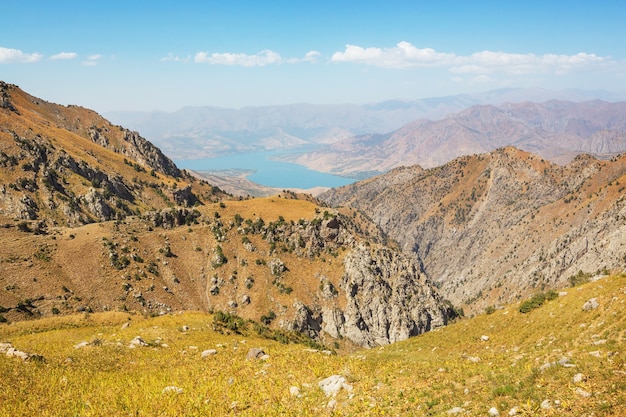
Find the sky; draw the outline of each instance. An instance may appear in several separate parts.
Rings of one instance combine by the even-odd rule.
[[[102,113],[116,110],[173,111],[185,106],[240,107],[300,103],[327,104],[351,103],[362,104],[396,99],[405,100],[487,91],[502,88],[525,88],[602,90],[626,92],[626,1],[473,0],[297,1],[126,0],[90,1],[15,0],[2,2],[0,32],[0,80],[15,84],[31,94],[53,103],[82,105]]]

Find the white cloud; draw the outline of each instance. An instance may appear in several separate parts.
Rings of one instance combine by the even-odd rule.
[[[91,54],[93,55],[88,56],[86,60],[82,61],[82,63],[81,64],[85,66],[95,66],[99,63],[98,62],[102,57],[102,55],[98,54]]]
[[[168,55],[160,59],[161,62],[173,61],[176,62],[189,62],[192,58],[189,56],[182,58],[172,53],[168,53]]]
[[[446,63],[450,63],[456,58],[454,54],[438,52],[430,48],[419,49],[408,42],[399,42],[394,48],[383,48],[371,47],[365,48],[353,45],[346,45],[345,52],[335,52],[331,58],[331,62],[352,62],[361,63],[366,65],[390,68],[403,68],[421,66],[441,65]]]
[[[302,61],[314,63],[318,61],[317,60],[321,55],[321,53],[317,51],[313,50],[306,53],[305,56]]]
[[[317,51],[308,51],[303,58],[284,58],[276,52],[267,49],[252,55],[241,53],[218,53],[198,52],[194,57],[194,63],[206,63],[214,65],[228,65],[250,67],[263,67],[267,65],[292,64],[303,62],[315,63],[321,54]]]
[[[262,67],[271,64],[278,64],[282,62],[281,56],[277,53],[270,50],[264,50],[254,55],[250,55],[243,53],[213,53],[209,55],[207,52],[198,52],[194,58],[194,62],[199,63],[205,63],[221,65],[234,65],[248,67],[258,66]]]
[[[50,57],[50,60],[68,60],[76,58],[78,56],[77,53],[71,52],[62,52],[57,54]]]
[[[408,42],[400,42],[392,48],[363,47],[352,45],[346,45],[344,52],[335,52],[331,58],[331,62],[349,62],[385,68],[394,68],[398,69],[416,67],[446,67],[453,73],[485,74],[499,72],[514,74],[525,74],[543,72],[561,73],[578,69],[587,69],[613,63],[610,57],[603,57],[583,52],[573,55],[543,54],[545,55],[507,53],[503,52],[485,51],[477,52],[467,56],[438,52],[430,48],[417,48]]]
[[[0,63],[30,63],[38,61],[43,57],[41,54],[35,53],[29,54],[25,53],[20,50],[16,49],[0,47]]]

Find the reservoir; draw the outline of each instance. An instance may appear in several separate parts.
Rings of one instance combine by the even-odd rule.
[[[238,154],[213,158],[174,160],[177,167],[197,171],[208,171],[215,175],[227,176],[226,173],[234,171],[251,172],[247,177],[250,181],[269,187],[309,189],[315,187],[338,187],[352,183],[354,179],[311,170],[301,165],[274,160],[270,158],[280,153],[276,151],[267,151]]]

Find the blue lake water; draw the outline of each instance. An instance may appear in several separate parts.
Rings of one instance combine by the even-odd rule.
[[[213,158],[197,159],[173,160],[178,167],[198,171],[210,171],[216,175],[220,175],[219,171],[237,170],[254,171],[246,178],[256,183],[275,188],[292,188],[309,189],[317,186],[326,187],[337,187],[349,184],[356,180],[348,178],[311,170],[301,165],[269,159],[280,153],[275,152],[259,152],[240,154]]]

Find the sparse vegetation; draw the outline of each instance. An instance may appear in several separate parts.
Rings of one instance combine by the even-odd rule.
[[[85,414],[125,415],[129,409],[140,415],[228,415],[237,407],[238,415],[450,415],[449,410],[462,409],[461,415],[483,416],[494,406],[504,416],[516,407],[517,415],[618,416],[626,414],[626,391],[622,375],[624,342],[620,332],[625,326],[625,277],[613,276],[596,283],[583,284],[576,290],[534,312],[531,321],[512,304],[489,314],[459,321],[444,328],[395,344],[369,350],[339,351],[338,355],[320,354],[324,347],[299,334],[277,330],[225,313],[182,313],[150,318],[124,312],[52,317],[0,326],[0,341],[10,340],[16,348],[42,356],[42,362],[26,362],[0,355],[1,396],[0,411],[1,415],[72,415],[79,409]],[[343,375],[353,390],[342,390],[334,397],[326,397],[317,384],[330,375]],[[266,361],[246,360],[247,348],[260,347],[270,356]],[[592,296],[604,307],[591,314],[582,310],[581,305]],[[128,349],[129,342],[139,334],[148,346]],[[180,394],[165,392],[169,385],[181,388]],[[215,349],[215,356],[201,357],[204,349]],[[289,394],[292,386],[299,388],[300,396]],[[88,342],[81,349],[74,348],[82,341]],[[128,329],[121,329],[123,323],[132,323]],[[334,410],[327,406],[334,399]]]

